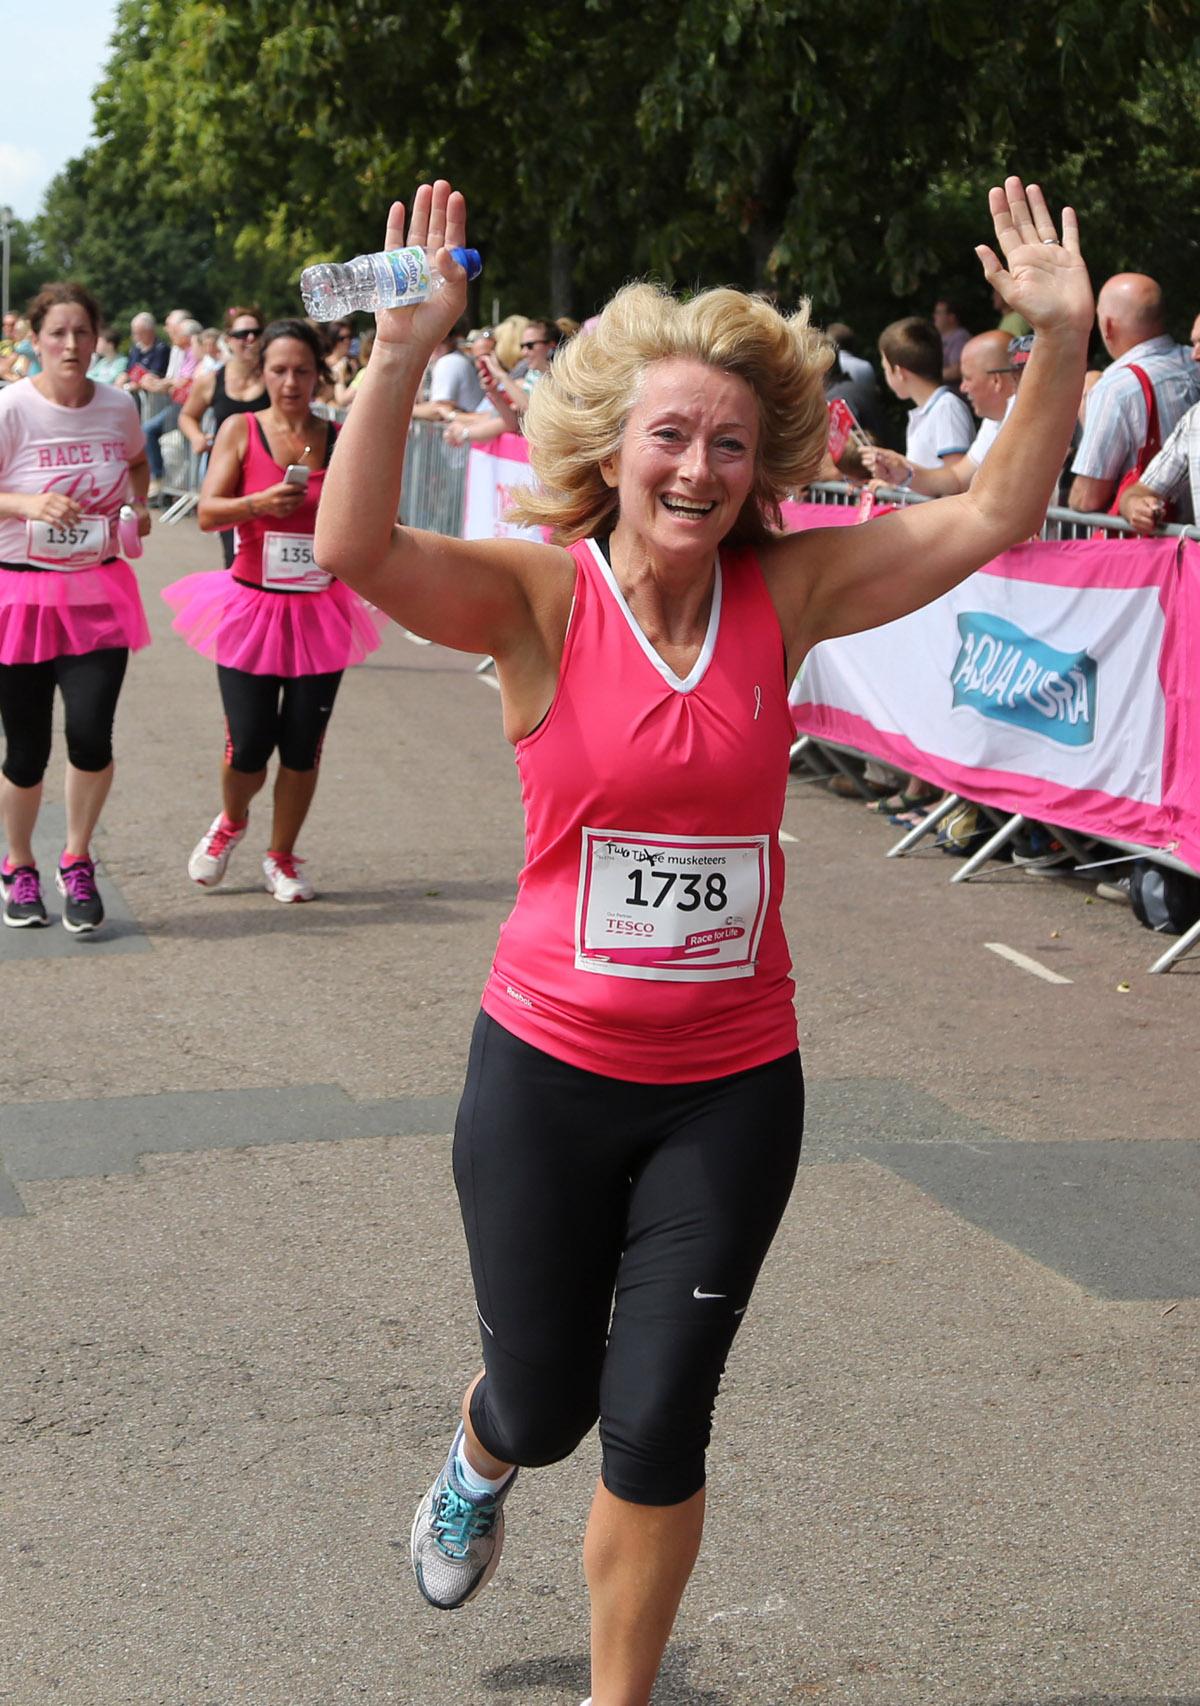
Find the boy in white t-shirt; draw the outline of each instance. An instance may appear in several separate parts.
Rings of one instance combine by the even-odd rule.
[[[890,390],[898,397],[914,403],[906,428],[906,456],[910,462],[923,467],[949,467],[966,454],[975,436],[971,413],[963,399],[941,381],[943,354],[941,337],[931,322],[912,316],[893,322],[881,333],[879,344],[885,380]]]

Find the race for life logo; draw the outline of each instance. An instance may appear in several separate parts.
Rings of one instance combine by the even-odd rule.
[[[966,612],[957,617],[961,643],[952,674],[954,708],[966,707],[988,718],[1074,748],[1086,747],[1095,739],[1097,706],[1097,661],[1085,651],[1063,652],[1028,634],[1010,622],[986,612]]]

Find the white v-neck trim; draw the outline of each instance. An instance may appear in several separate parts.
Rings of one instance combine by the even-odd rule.
[[[698,686],[706,673],[714,654],[720,621],[723,579],[719,552],[715,558],[713,591],[707,630],[697,659],[686,678],[680,678],[656,650],[640,626],[630,607],[610,565],[595,539],[589,538],[587,542],[594,560],[642,651],[666,683],[678,693],[689,694]]]

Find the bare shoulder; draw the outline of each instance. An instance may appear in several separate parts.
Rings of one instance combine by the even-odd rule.
[[[755,550],[768,588],[778,604],[781,599],[793,606],[798,599],[805,600],[826,567],[844,551],[848,542],[845,535],[853,530],[843,526],[813,527],[777,537]]]

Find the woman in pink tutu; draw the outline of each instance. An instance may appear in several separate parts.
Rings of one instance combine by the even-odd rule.
[[[263,866],[267,890],[280,902],[302,902],[315,897],[294,848],[315,792],[321,746],[343,671],[379,647],[379,623],[358,596],[321,569],[313,558],[313,537],[323,484],[338,428],[311,413],[314,395],[325,373],[321,342],[310,324],[286,319],[268,325],[262,340],[263,374],[270,405],[260,413],[234,415],[223,423],[216,437],[197,512],[202,530],[236,529],[232,569],[190,575],[165,588],[163,596],[176,613],[174,627],[198,653],[216,662],[227,733],[221,776],[222,808],[188,859],[189,877],[205,889],[221,883],[233,849],[247,832],[250,802],[264,785],[271,753],[279,750],[271,838]]]
[[[45,285],[28,310],[40,372],[0,392],[0,714],[6,741],[0,796],[7,851],[0,872],[6,926],[29,927],[48,923],[32,842],[50,753],[54,689],[62,692],[68,758],[65,785],[67,840],[56,870],[64,926],[75,935],[92,931],[104,920],[89,844],[113,779],[112,729],[129,653],[150,643],[135,576],[121,556],[121,536],[150,530],[145,500],[149,476],[137,406],[127,394],[87,379],[100,325],[99,305],[77,282]],[[119,517],[132,491],[136,525]]]

